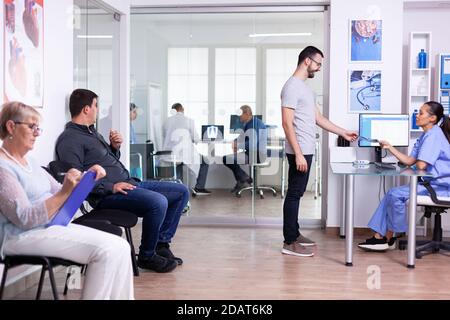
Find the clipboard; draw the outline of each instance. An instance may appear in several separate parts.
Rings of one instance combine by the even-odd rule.
[[[57,225],[66,226],[70,223],[73,217],[83,202],[94,187],[96,183],[95,180],[95,172],[87,171],[83,175],[81,180],[76,187],[75,187],[70,195],[63,205],[59,210],[54,216],[52,220],[46,225],[48,227],[53,225]]]

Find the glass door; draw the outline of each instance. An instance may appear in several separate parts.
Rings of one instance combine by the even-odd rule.
[[[206,222],[254,223],[272,221],[277,225],[282,222],[284,197],[287,186],[287,165],[284,153],[285,138],[281,123],[280,94],[283,85],[296,69],[299,52],[308,45],[324,48],[324,12],[252,12],[238,8],[232,12],[209,12],[207,7],[201,13],[176,11],[169,14],[170,9],[151,13],[136,8],[132,10],[131,23],[131,96],[143,115],[135,120],[137,137],[142,141],[150,139],[157,150],[168,151],[175,144],[167,143],[168,139],[182,141],[184,154],[194,150],[205,156],[209,164],[205,188],[213,193],[206,196],[193,194],[191,198],[191,217],[202,219]],[[320,161],[315,161],[311,171],[310,183],[301,205],[301,218],[321,220],[320,201]],[[175,130],[168,130],[167,126],[177,117],[180,127],[187,116],[193,121],[198,140],[192,139],[193,135],[169,136]],[[178,175],[190,189],[198,186],[199,171],[193,170],[182,158],[174,162],[184,170]],[[321,75],[309,82],[318,97],[318,104],[323,93],[323,80]],[[158,99],[152,103],[149,98],[152,85],[158,88]],[[165,163],[167,177],[173,174],[173,165]],[[183,106],[181,114],[171,107],[177,103]],[[211,139],[210,133],[220,132],[220,139]],[[264,146],[260,149],[259,138],[264,139]],[[267,128],[263,131],[259,131],[260,122]],[[319,133],[316,150],[320,150],[320,137]],[[165,161],[155,160],[157,168]],[[318,151],[315,159],[321,159]]]

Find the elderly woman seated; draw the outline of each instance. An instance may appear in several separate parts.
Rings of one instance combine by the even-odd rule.
[[[46,226],[64,203],[80,180],[81,172],[74,169],[68,171],[62,185],[58,183],[27,154],[33,148],[36,140],[42,132],[40,125],[41,116],[35,109],[20,102],[5,103],[0,112],[0,138],[3,142],[0,152],[0,255],[42,255],[71,260],[88,266],[82,294],[82,299],[134,299],[134,294],[129,245],[123,238],[85,226],[75,224]],[[97,165],[89,169],[95,172],[97,181],[106,175],[104,169]]]

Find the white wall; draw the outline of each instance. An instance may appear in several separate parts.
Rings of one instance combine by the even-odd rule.
[[[382,70],[382,95],[381,99],[382,113],[401,113],[402,53],[402,38],[403,0],[380,0],[376,1],[360,0],[331,0],[330,48],[330,92],[329,119],[338,125],[353,130],[358,130],[358,114],[347,114],[348,71],[350,66],[349,62],[349,19],[383,19],[382,44],[382,63],[371,65]],[[371,177],[355,177],[355,227],[365,227],[378,204],[378,184],[379,178]],[[330,169],[327,175],[328,181],[327,191],[328,195],[326,210],[328,215],[327,226],[331,227],[340,225],[342,201],[342,177],[335,176]],[[373,149],[367,150],[359,149],[358,158],[366,159],[372,155]],[[336,146],[336,135],[330,135],[329,146]]]

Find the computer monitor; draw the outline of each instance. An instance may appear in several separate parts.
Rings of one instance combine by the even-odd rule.
[[[393,146],[401,147],[409,145],[409,116],[402,114],[360,114],[359,119],[359,147],[375,147],[375,162],[381,162],[381,148],[378,140],[384,140],[388,142]]]
[[[202,125],[202,141],[222,141],[224,138],[224,126],[222,125]]]
[[[243,130],[244,126],[244,125],[240,120],[240,116],[238,115],[231,115],[230,118],[230,133],[236,133],[236,131],[241,130]],[[255,117],[261,120],[262,122],[262,115],[252,115]]]

